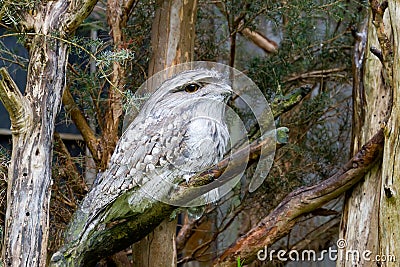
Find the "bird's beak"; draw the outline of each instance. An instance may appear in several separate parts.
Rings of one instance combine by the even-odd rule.
[[[224,100],[228,100],[233,94],[233,91],[230,86],[227,85],[217,86],[214,92],[215,94],[222,95]]]

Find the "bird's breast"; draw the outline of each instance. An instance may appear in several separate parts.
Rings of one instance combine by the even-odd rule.
[[[226,126],[223,122],[212,120],[205,118],[197,118],[190,123],[185,138],[186,151],[184,152],[191,166],[196,171],[211,166],[221,160],[226,150],[229,134]]]

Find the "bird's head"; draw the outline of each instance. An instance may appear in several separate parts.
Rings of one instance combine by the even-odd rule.
[[[143,107],[141,113],[154,116],[163,115],[161,112],[167,110],[171,111],[175,110],[180,113],[180,108],[196,110],[203,109],[210,109],[214,106],[220,110],[224,105],[232,94],[232,89],[227,78],[221,73],[217,71],[204,69],[196,69],[194,70],[184,71],[163,82],[157,90],[149,99]]]

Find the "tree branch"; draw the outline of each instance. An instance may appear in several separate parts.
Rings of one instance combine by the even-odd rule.
[[[267,53],[277,53],[278,51],[278,44],[275,42],[266,37],[262,34],[257,31],[252,30],[247,27],[243,27],[239,32],[245,37],[252,42],[257,46],[264,50]]]
[[[10,116],[11,124],[11,130],[13,134],[17,134],[25,132],[30,126],[32,122],[30,107],[26,100],[23,96],[15,83],[9,74],[5,67],[0,68],[0,99],[4,105]]]
[[[230,23],[229,13],[227,9],[226,5],[220,2],[214,3],[221,13],[224,14],[228,22],[231,33],[231,37],[237,35],[235,34],[240,33],[246,38],[262,49],[267,53],[276,53],[278,50],[278,44],[263,35],[257,31],[254,31],[247,27],[243,21],[245,17],[246,13],[245,11],[240,13],[233,21],[234,22]],[[256,16],[246,21],[247,22],[254,20]]]
[[[250,263],[256,259],[257,252],[267,246],[271,245],[280,238],[287,234],[301,217],[322,206],[331,200],[339,196],[359,181],[381,158],[383,149],[384,137],[383,129],[380,129],[358,152],[355,156],[342,167],[336,174],[316,185],[308,187],[299,188],[291,193],[266,217],[255,227],[249,231],[246,235],[240,238],[217,259],[214,264],[218,266],[233,266],[237,263],[237,258],[245,259],[246,263]]]
[[[325,69],[312,71],[305,73],[297,74],[290,76],[292,77],[287,77],[283,79],[283,82],[291,82],[300,79],[312,78],[327,77],[333,73],[345,71],[346,69],[346,67],[337,67],[339,68]]]
[[[66,88],[63,95],[62,100],[65,110],[70,114],[73,121],[80,132],[88,148],[92,155],[94,160],[98,163],[100,160],[103,149],[101,144],[99,140],[96,136],[94,132],[88,124],[86,119],[75,102],[71,93],[68,88]]]
[[[73,33],[76,29],[82,22],[92,11],[98,0],[74,0],[70,2],[69,15],[70,13],[70,15],[67,21],[65,31],[68,34]]]
[[[284,113],[290,110],[295,106],[302,101],[305,96],[311,91],[311,86],[309,85],[305,85],[291,91],[290,93],[286,95],[281,97],[279,96],[274,99],[270,105],[272,111],[274,116],[274,119],[276,119]]]

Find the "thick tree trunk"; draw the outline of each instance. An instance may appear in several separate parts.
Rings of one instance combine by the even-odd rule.
[[[56,115],[59,109],[62,92],[65,84],[65,69],[67,58],[67,45],[60,41],[40,35],[33,37],[30,49],[30,62],[28,70],[28,78],[26,90],[26,99],[28,103],[29,111],[27,123],[23,129],[15,130],[13,136],[13,144],[11,164],[8,179],[7,207],[5,231],[5,242],[3,254],[6,266],[45,266],[47,255],[47,245],[48,237],[50,190],[51,181],[52,143]],[[48,26],[53,27],[55,26],[43,24],[40,32],[49,35],[53,28],[44,28]],[[64,12],[68,5],[64,4],[64,8],[55,11],[50,18],[60,17],[60,12]]]
[[[180,63],[189,62],[193,60],[193,55],[195,35],[195,28],[197,4],[197,0],[184,1],[182,0],[160,0],[156,2],[158,6],[152,28],[152,56],[149,66],[149,77],[158,72],[164,69]],[[139,242],[133,245],[133,249],[135,266],[176,266],[176,255],[175,240],[177,223],[176,220],[171,221],[165,220],[151,233]]]
[[[381,193],[379,215],[380,213],[379,241],[380,240],[379,248],[380,255],[397,256],[397,263],[393,261],[395,258],[388,259],[389,263],[386,266],[398,266],[398,258],[400,255],[400,208],[396,200],[398,199],[400,188],[400,164],[398,159],[400,148],[400,81],[400,0],[389,2],[388,12],[390,15],[390,28],[392,29],[387,31],[392,33],[392,39],[393,61],[391,82],[393,97],[393,105],[390,118],[387,127],[387,136],[384,149],[382,169],[382,180],[380,185]]]
[[[157,0],[157,8],[152,28],[152,57],[149,64],[149,76],[150,76],[164,69],[177,64],[188,62],[193,60],[193,55],[195,35],[195,26],[197,14],[197,0],[191,0],[187,1],[179,0]]]
[[[382,163],[375,167],[364,177],[364,181],[347,193],[343,214],[340,237],[346,241],[346,248],[339,250],[337,266],[377,266],[375,255],[388,257],[384,266],[396,266],[390,259],[391,255],[400,255],[400,246],[398,237],[400,233],[399,214],[399,207],[395,205],[397,197],[396,193],[399,189],[399,164],[397,158],[399,145],[400,107],[398,98],[400,70],[399,61],[399,33],[400,18],[399,13],[400,1],[389,1],[389,9],[385,8],[384,4],[380,5],[375,1],[371,1],[372,9],[368,23],[366,44],[360,43],[360,47],[365,46],[365,59],[362,64],[363,57],[356,58],[354,65],[356,75],[354,87],[354,116],[353,151],[357,151],[364,142],[378,130],[381,126],[385,126],[385,143]],[[367,257],[350,256],[349,252],[356,251],[360,254],[369,250],[372,254]],[[393,99],[393,108],[390,107]]]
[[[25,13],[26,21],[20,23],[32,34],[27,36],[30,57],[27,84],[24,97],[6,75],[2,72],[3,80],[8,82],[0,87],[1,99],[10,114],[12,124],[13,142],[12,157],[8,177],[7,206],[3,252],[2,256],[6,266],[45,266],[47,259],[50,191],[51,179],[52,143],[55,124],[55,119],[60,107],[61,99],[65,85],[67,57],[67,43],[61,40],[75,29],[94,6],[95,1],[79,2],[57,1],[38,6],[34,13],[34,18]]]

